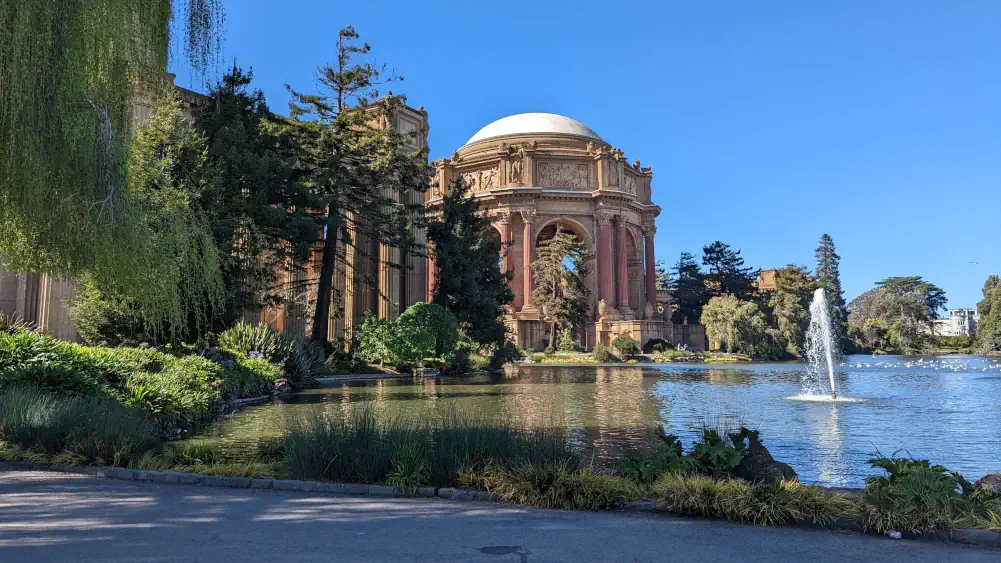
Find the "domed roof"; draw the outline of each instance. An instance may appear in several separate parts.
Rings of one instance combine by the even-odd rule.
[[[589,127],[571,118],[557,114],[545,113],[523,113],[505,117],[495,121],[482,128],[467,141],[466,145],[492,138],[511,135],[535,134],[540,133],[576,135],[601,141],[600,136]]]

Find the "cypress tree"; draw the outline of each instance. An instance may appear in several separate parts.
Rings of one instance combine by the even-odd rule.
[[[481,213],[478,200],[471,195],[460,177],[449,188],[443,200],[440,214],[430,221],[427,230],[429,243],[438,265],[437,285],[433,290],[433,302],[444,307],[453,313],[468,336],[481,345],[501,346],[505,338],[505,327],[503,323],[503,306],[513,301],[513,294],[509,286],[510,274],[501,272],[497,259],[501,252],[507,252],[499,238],[489,236],[493,228],[488,218]]]
[[[842,339],[847,337],[847,309],[839,274],[840,256],[837,254],[833,240],[826,232],[821,238],[815,253],[817,264],[814,274],[817,285],[824,288],[832,322],[837,333]]]

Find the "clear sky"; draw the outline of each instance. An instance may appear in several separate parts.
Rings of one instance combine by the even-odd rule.
[[[656,238],[657,258],[672,265],[683,249],[701,255],[701,247],[718,238],[740,249],[750,266],[767,268],[792,263],[813,265],[813,251],[822,233],[830,232],[842,257],[841,276],[849,300],[889,275],[921,275],[946,290],[950,307],[975,306],[986,276],[1001,269],[1001,2],[991,0],[932,1],[752,2],[628,2],[346,2],[311,0],[227,0],[225,58],[254,69],[256,86],[264,91],[273,110],[286,111],[285,84],[310,92],[316,67],[332,60],[338,28],[353,24],[380,62],[386,62],[406,79],[391,88],[429,111],[431,157],[448,156],[481,127],[498,118],[520,112],[557,112],[581,121],[654,172],[654,201],[662,207]],[[178,84],[204,91],[200,80],[178,65]]]

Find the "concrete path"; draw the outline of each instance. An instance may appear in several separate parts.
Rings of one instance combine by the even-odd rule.
[[[0,562],[271,562],[487,562],[492,563],[697,561],[755,563],[859,561],[864,562],[1001,562],[1001,552],[951,544],[878,538],[840,532],[787,528],[762,528],[721,522],[616,513],[584,513],[516,508],[496,504],[451,502],[435,499],[382,499],[359,497],[312,497],[275,491],[240,490],[108,480],[73,474],[13,470],[0,472]]]

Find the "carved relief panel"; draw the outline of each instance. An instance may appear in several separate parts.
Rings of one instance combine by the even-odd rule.
[[[590,188],[590,166],[586,163],[554,162],[543,162],[538,163],[537,169],[539,178],[536,184],[543,187],[567,188],[585,190]]]
[[[635,177],[628,173],[624,174],[623,191],[635,195],[637,194],[637,182]]]
[[[498,181],[499,169],[497,166],[483,170],[464,172],[460,174],[465,184],[471,192],[476,192],[494,189],[498,187]]]

